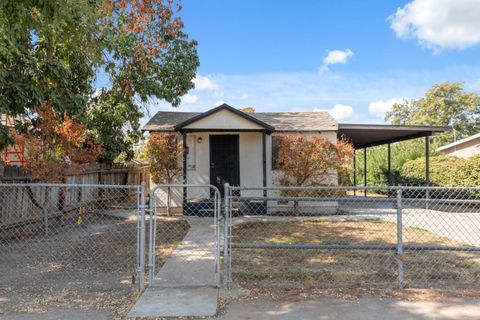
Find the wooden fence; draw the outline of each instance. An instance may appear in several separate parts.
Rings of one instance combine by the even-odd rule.
[[[38,187],[31,183],[27,174],[19,167],[4,165],[0,164],[0,228],[9,227],[42,220],[68,212],[93,203],[113,201],[119,197],[125,198],[130,197],[134,200],[135,189],[112,189],[117,191],[114,193],[108,189],[95,187],[91,188],[82,188],[81,185],[138,185],[145,181],[147,185],[146,190],[149,190],[148,186],[149,180],[148,167],[140,163],[119,164],[114,166],[96,165],[91,165],[74,174],[67,176],[65,180],[65,185],[74,185],[78,187],[52,187],[48,188],[44,186]]]

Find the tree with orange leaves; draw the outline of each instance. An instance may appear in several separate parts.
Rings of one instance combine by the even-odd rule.
[[[276,159],[276,167],[280,170],[281,174],[278,182],[283,186],[329,186],[344,185],[348,183],[349,179],[349,170],[354,151],[350,143],[343,139],[339,139],[335,144],[325,138],[321,137],[314,137],[310,138],[300,134],[297,135],[284,135],[280,136],[280,140],[277,158]],[[305,193],[301,190],[288,189],[283,191],[283,195],[288,196],[299,197]],[[298,208],[298,201],[294,201],[294,211],[297,212]]]
[[[132,147],[141,136],[139,120],[148,100],[154,98],[170,102],[174,107],[179,105],[181,96],[194,86],[192,80],[199,64],[195,41],[189,39],[183,31],[183,23],[178,15],[182,8],[177,1],[167,0],[22,1],[5,0],[0,3],[0,33],[5,40],[0,47],[0,113],[9,115],[13,119],[27,119],[16,123],[17,131],[24,135],[28,132],[29,139],[40,139],[47,149],[62,150],[72,158],[70,151],[78,149],[78,137],[70,136],[72,126],[82,126],[82,148],[89,144],[102,145],[101,154],[98,159],[103,162],[112,162],[122,153],[127,160],[133,156]],[[0,125],[0,150],[13,142],[11,132]],[[97,74],[102,74],[108,78],[110,85],[99,93],[94,85]],[[46,131],[42,123],[46,123],[55,118],[57,129],[64,132]],[[71,137],[71,145],[61,142],[62,135]],[[50,115],[44,118],[47,108]]]
[[[310,138],[300,135],[281,135],[276,163],[282,174],[279,181],[281,185],[288,186],[340,185],[347,183],[348,178],[348,172],[350,163],[353,157],[353,147],[346,140],[338,140],[336,144],[322,137],[316,137]]]
[[[146,153],[150,166],[150,172],[154,183],[169,184],[176,182],[180,175],[183,169],[181,162],[183,149],[179,143],[178,135],[166,133],[156,133],[149,135],[146,146]],[[167,194],[167,214],[170,215],[171,189],[168,187]]]
[[[28,161],[25,169],[30,172],[32,180],[52,182],[63,182],[66,174],[76,172],[80,165],[97,161],[99,156],[102,152],[102,147],[99,143],[92,140],[88,135],[88,131],[86,125],[76,122],[75,117],[71,117],[64,115],[61,121],[49,106],[44,106],[39,112],[39,123],[38,127],[31,127],[25,133],[15,134],[14,139],[19,143],[24,146]]]

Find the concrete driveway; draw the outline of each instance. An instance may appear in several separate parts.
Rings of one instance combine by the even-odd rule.
[[[402,210],[402,221],[404,226],[409,227],[416,227],[425,229],[429,231],[472,246],[480,246],[480,213],[478,209],[459,206],[455,207],[449,206],[437,206],[437,210],[431,209],[427,209],[411,204],[407,204]],[[397,219],[397,209],[393,208],[392,202],[384,201],[379,200],[373,203],[349,202],[340,203],[340,208],[349,213],[346,218],[350,217],[356,219],[368,219],[377,218],[396,223]]]

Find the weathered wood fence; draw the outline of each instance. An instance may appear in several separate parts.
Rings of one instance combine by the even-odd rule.
[[[56,186],[38,185],[32,184],[27,174],[18,167],[5,165],[0,163],[0,228],[15,226],[31,222],[40,221],[72,211],[92,203],[109,202],[113,203],[120,197],[126,198],[130,197],[135,201],[135,189],[116,190],[116,193],[100,187],[82,187],[82,185],[138,185],[145,181],[148,185],[149,180],[148,167],[140,163],[130,163],[111,166],[99,165],[91,165],[74,174],[67,176],[65,180],[64,186]]]

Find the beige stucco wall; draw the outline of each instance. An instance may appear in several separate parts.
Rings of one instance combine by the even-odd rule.
[[[207,117],[203,118],[188,125],[183,128],[188,129],[233,129],[231,128],[240,129],[253,129],[251,130],[265,129],[257,124],[242,117],[227,110],[221,110]]]
[[[456,146],[453,146],[447,149],[440,151],[443,153],[448,155],[455,156],[463,158],[469,158],[476,155],[480,154],[480,138],[476,138],[478,139],[471,140]]]

